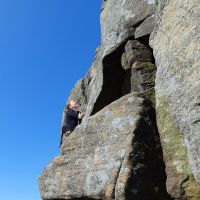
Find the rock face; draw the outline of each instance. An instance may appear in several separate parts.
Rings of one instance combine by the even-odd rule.
[[[155,11],[155,6],[153,0],[139,0],[131,2],[128,0],[122,0],[118,1],[112,0],[102,0],[102,10],[100,18],[101,24],[101,45],[98,49],[95,59],[90,69],[87,74],[83,80],[84,84],[78,82],[79,88],[75,87],[70,96],[68,100],[72,98],[76,98],[81,102],[84,102],[83,110],[86,110],[86,114],[84,118],[83,123],[86,127],[87,121],[89,116],[94,114],[115,100],[123,96],[122,88],[123,83],[126,78],[126,73],[123,69],[121,63],[121,58],[124,48],[126,44],[129,39],[135,39],[135,30],[141,28],[143,31],[142,36],[137,38],[142,40],[145,45],[148,46],[148,41],[149,33],[153,28],[153,23],[147,27],[143,30],[143,24]],[[81,95],[77,98],[76,91],[78,90]],[[82,85],[86,89],[86,93],[81,89]],[[111,81],[110,76],[113,76]]]
[[[190,165],[189,165],[187,157],[187,152],[184,139],[181,133],[178,129],[176,124],[172,116],[169,108],[168,101],[164,97],[156,96],[156,100],[157,102],[156,106],[157,114],[157,123],[161,139],[162,146],[163,150],[164,161],[166,166],[166,170],[167,178],[166,185],[168,193],[175,199],[185,199],[196,200],[200,199],[200,186],[195,180],[191,171]]]
[[[104,199],[130,199],[133,197],[136,199],[155,199],[161,197],[166,200],[165,188],[162,188],[163,182],[165,182],[164,171],[164,166],[160,157],[162,156],[158,145],[156,148],[158,137],[155,125],[151,119],[152,111],[147,102],[143,98],[139,97],[134,92],[121,98],[100,111],[96,114],[89,118],[86,130],[83,130],[81,126],[76,129],[64,142],[61,149],[61,155],[53,160],[46,168],[39,180],[41,193],[43,199],[71,199],[79,198]],[[153,159],[154,163],[149,162]]]
[[[153,57],[152,50],[141,43],[137,40],[129,40],[126,45],[124,49],[124,53],[123,53],[121,58],[122,66],[126,71],[126,77],[124,81],[123,88],[123,93],[125,94],[130,92],[131,91],[139,92],[143,94],[145,98],[151,101],[154,105],[155,107],[155,91],[154,93],[155,80],[156,66],[155,66]]]
[[[115,48],[118,46],[129,37],[131,37],[135,36],[135,29],[139,27],[139,24],[145,21],[149,16],[153,14],[155,10],[154,1],[152,0],[137,0],[133,1],[127,0],[121,0],[117,1],[113,0],[107,0],[106,2],[105,0],[104,8],[101,14],[101,33],[102,37],[101,42],[104,46],[104,51],[106,55],[110,50],[111,48]],[[146,35],[148,34],[143,34]]]
[[[193,199],[200,199],[200,190],[199,185],[195,182],[194,178],[200,183],[200,126],[199,122],[200,116],[200,109],[199,105],[200,97],[199,91],[200,87],[200,67],[199,55],[200,50],[199,25],[199,12],[200,6],[198,1],[176,0],[159,1],[158,6],[157,25],[151,37],[151,45],[154,51],[157,68],[156,81],[156,106],[159,132],[161,136],[166,166],[168,191],[173,197]],[[194,176],[193,179],[192,172]]]
[[[170,200],[174,199],[181,200],[200,200],[200,137],[199,130],[200,112],[199,108],[200,96],[198,92],[200,84],[199,53],[199,10],[200,6],[197,0],[192,1],[184,0],[148,0],[102,0],[101,15],[101,45],[97,50],[93,64],[84,78],[78,81],[67,100],[76,99],[80,105],[80,110],[86,113],[81,123],[62,144],[60,155],[54,158],[46,167],[39,178],[39,186],[42,200],[62,200],[66,199],[83,200],[97,199],[102,200]]]

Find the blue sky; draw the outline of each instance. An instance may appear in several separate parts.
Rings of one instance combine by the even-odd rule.
[[[81,0],[0,0],[0,132],[1,136],[0,145],[0,198],[6,200],[40,200],[37,182],[37,178],[49,161],[59,154],[59,137],[62,112],[66,99],[77,80],[84,76],[91,64],[95,54],[95,49],[99,46],[100,40],[100,27],[99,23],[100,7],[101,1],[89,0],[85,1]]]

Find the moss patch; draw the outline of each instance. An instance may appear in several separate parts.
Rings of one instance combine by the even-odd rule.
[[[131,87],[131,91],[136,91],[142,94],[143,94],[144,98],[145,98],[151,102],[155,108],[155,93],[154,89],[155,83],[155,78],[156,68],[155,64],[154,64],[150,62],[135,62],[132,67]]]
[[[145,99],[149,100],[152,104],[154,108],[156,105],[155,92],[154,88],[152,88],[146,91],[144,91],[144,95]]]
[[[166,96],[160,96],[156,93],[156,105],[157,121],[158,129],[160,134],[162,147],[163,149],[163,154],[166,166],[167,180],[167,189],[170,195],[176,198],[185,198],[191,200],[200,200],[200,186],[195,180],[192,173],[188,162],[187,155],[187,151],[185,146],[183,137],[177,128],[176,124],[170,112],[169,107]]]

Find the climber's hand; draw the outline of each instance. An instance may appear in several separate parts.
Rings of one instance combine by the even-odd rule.
[[[79,119],[82,119],[85,114],[85,113],[80,112],[78,116]]]

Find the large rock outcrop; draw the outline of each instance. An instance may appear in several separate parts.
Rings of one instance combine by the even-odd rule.
[[[153,49],[157,67],[156,80],[156,105],[158,126],[163,148],[167,175],[167,187],[168,191],[172,196],[177,198],[200,199],[200,188],[196,181],[200,182],[200,109],[199,105],[200,99],[200,67],[199,69],[200,61],[200,49],[199,26],[200,28],[199,13],[200,5],[198,1],[176,0],[158,1],[157,25],[151,37],[151,45]]]
[[[112,0],[103,0],[101,16],[100,15],[101,27],[101,44],[96,53],[95,59],[88,73],[82,81],[87,84],[83,84],[87,89],[85,94],[78,98],[82,102],[87,102],[84,107],[84,110],[86,110],[86,115],[83,123],[87,122],[88,117],[92,114],[97,112],[110,103],[119,98],[123,95],[121,89],[123,82],[125,78],[125,73],[121,65],[121,56],[124,50],[124,47],[129,39],[135,39],[135,30],[140,27],[140,23],[141,25],[141,30],[143,33],[141,37],[146,39],[145,36],[149,35],[153,25],[148,28],[142,28],[144,27],[141,23],[144,23],[149,17],[153,15],[155,8],[154,1],[150,0],[139,0],[135,1],[123,0],[118,1]],[[108,77],[109,81],[105,75],[112,76],[112,80]],[[87,96],[87,101],[85,101],[85,95]],[[68,98],[75,97],[73,95]]]
[[[79,198],[102,199],[119,199],[119,200],[135,198],[136,199],[153,199],[167,199],[164,185],[165,185],[164,166],[162,162],[162,155],[160,150],[160,146],[156,146],[158,138],[157,131],[154,121],[151,119],[153,111],[146,101],[135,93],[131,93],[114,102],[97,113],[88,119],[88,126],[85,130],[80,126],[68,137],[62,146],[61,151],[61,155],[57,157],[48,165],[39,179],[41,193],[43,199],[74,199]],[[153,158],[154,162],[150,162]]]
[[[83,200],[97,199],[102,200],[170,200],[174,199],[181,200],[200,200],[200,140],[199,127],[200,115],[199,105],[200,99],[198,91],[200,85],[199,54],[200,50],[198,33],[199,25],[199,16],[198,12],[200,5],[197,1],[179,0],[124,0],[102,0],[101,15],[101,45],[96,51],[96,55],[93,63],[85,77],[77,82],[67,101],[74,99],[78,100],[80,107],[86,114],[82,122],[68,138],[63,142],[60,155],[53,159],[43,172],[39,178],[40,192],[43,200],[62,200],[66,199]]]

